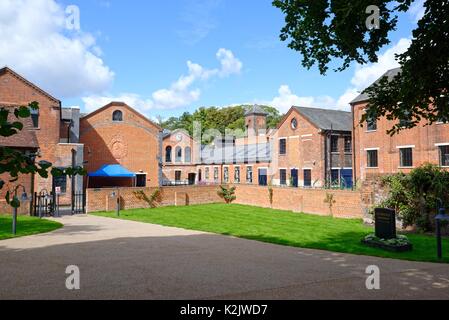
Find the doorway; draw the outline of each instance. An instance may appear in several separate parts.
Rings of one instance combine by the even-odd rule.
[[[196,174],[194,173],[189,173],[188,176],[188,184],[190,185],[194,185],[195,183]]]
[[[292,187],[298,187],[298,170],[296,169],[291,169],[291,175],[292,183]]]
[[[303,173],[304,175],[304,187],[311,187],[312,185],[312,180],[311,169],[304,169]]]

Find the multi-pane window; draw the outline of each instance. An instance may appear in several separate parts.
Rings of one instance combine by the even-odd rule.
[[[338,145],[339,137],[337,136],[331,136],[331,152],[339,152]]]
[[[171,163],[172,161],[172,148],[171,146],[167,146],[166,149],[165,161],[168,163]]]
[[[449,145],[444,145],[446,146],[441,146],[439,147],[440,157],[440,166],[449,166]]]
[[[218,167],[214,167],[214,181],[217,182],[218,182],[219,176],[219,169]]]
[[[240,167],[235,167],[234,170],[234,182],[236,183],[240,183]]]
[[[112,119],[115,122],[119,122],[123,121],[123,115],[122,111],[118,110],[117,110],[113,112]]]
[[[376,131],[377,129],[377,119],[373,118],[367,118],[366,122],[367,124],[367,131]]]
[[[209,169],[207,166],[205,169],[205,179],[208,180],[209,180]]]
[[[344,139],[344,149],[345,153],[352,153],[352,137],[350,136],[345,136]]]
[[[331,172],[331,183],[333,186],[338,185],[339,185],[340,171],[339,169],[332,169]]]
[[[398,151],[400,151],[400,167],[412,167],[413,165],[413,161],[412,148],[402,148]]]
[[[224,182],[228,183],[229,181],[229,169],[228,167],[224,167],[223,170],[223,172]]]
[[[287,170],[285,169],[280,169],[280,185],[286,185],[287,183]]]
[[[407,127],[412,121],[410,116],[410,112],[409,111],[405,111],[407,112],[404,112],[404,116],[402,118],[401,116],[400,122],[400,126],[403,127]]]
[[[181,181],[181,171],[177,171],[179,170],[175,171],[175,181],[177,182]]]
[[[65,194],[67,189],[67,175],[61,175],[59,176],[54,176],[54,186],[60,188],[60,192],[63,194]]]
[[[186,147],[184,153],[185,153],[184,155],[185,159],[185,163],[190,163],[191,161],[191,149],[190,147]]]
[[[253,181],[253,176],[252,167],[250,166],[249,165],[246,169],[246,182],[248,183],[252,183]]]
[[[286,148],[287,150],[287,142],[285,138],[281,139],[279,139],[279,154],[281,155],[285,155],[287,151]]]
[[[31,117],[34,129],[35,128],[39,128],[39,109],[30,109]]]
[[[367,167],[370,168],[377,168],[378,166],[378,150],[368,150],[367,153]]]
[[[182,160],[182,148],[178,146],[177,148],[176,146],[175,153],[175,161],[177,162],[181,162]]]

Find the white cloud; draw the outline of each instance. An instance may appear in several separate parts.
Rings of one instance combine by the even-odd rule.
[[[65,29],[66,23],[64,9],[53,0],[1,0],[0,5],[0,39],[2,39],[0,46],[0,61],[1,65],[7,65],[59,98],[74,97],[83,94],[100,92],[108,88],[114,78],[114,74],[104,63],[100,57],[102,51],[95,43],[95,39],[92,35],[79,31],[69,31]]]
[[[424,4],[425,0],[416,0],[410,7],[408,13],[414,22],[417,23],[423,17],[425,13],[425,9]]]
[[[92,111],[107,104],[111,101],[123,101],[146,115],[150,109],[174,109],[188,106],[199,99],[201,95],[201,90],[197,87],[192,88],[195,83],[199,81],[206,81],[214,77],[224,78],[235,74],[239,74],[243,66],[242,62],[234,56],[233,52],[227,49],[221,48],[217,52],[216,56],[220,64],[220,68],[210,69],[205,68],[199,64],[187,60],[187,65],[188,71],[187,75],[182,75],[167,88],[160,89],[152,93],[151,98],[145,98],[140,95],[131,93],[124,93],[117,96],[112,95],[102,96],[96,95],[83,98],[85,105],[86,111]]]

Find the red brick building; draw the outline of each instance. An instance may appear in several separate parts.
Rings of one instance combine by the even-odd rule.
[[[2,140],[0,144],[4,146],[9,145],[18,148],[30,148],[38,153],[35,161],[44,160],[51,162],[55,167],[67,167],[73,165],[81,165],[83,148],[78,142],[71,126],[78,110],[74,110],[72,115],[72,109],[66,109],[71,116],[63,115],[63,109],[60,101],[7,67],[0,69],[0,105],[12,107],[16,106],[27,105],[31,102],[36,101],[40,104],[38,112],[33,112],[31,119],[27,120],[24,131],[19,135],[11,137],[12,143]],[[70,203],[72,185],[77,190],[82,190],[81,180],[74,178],[73,184],[67,176],[43,178],[35,174],[36,176],[25,176],[20,182],[25,185],[27,194],[32,196],[34,192],[40,193],[42,191],[55,192],[56,189],[61,191],[61,204]],[[0,200],[2,210],[10,210],[5,204],[3,194]],[[3,188],[2,193],[14,186],[10,185]],[[60,129],[65,127],[67,130]]]
[[[86,180],[86,187],[92,187],[131,186],[148,187],[159,186],[162,176],[162,129],[154,123],[123,102],[112,102],[107,105],[82,117],[80,123],[80,140],[84,147],[85,168],[91,174],[105,165],[113,165],[118,164],[135,174],[135,178],[97,178]]]
[[[437,123],[429,126],[425,126],[425,122],[418,126],[410,129],[404,130],[393,136],[388,135],[386,131],[392,128],[397,122],[382,118],[376,121],[368,121],[361,125],[360,122],[369,98],[366,94],[361,94],[351,102],[353,117],[354,157],[355,168],[354,175],[354,180],[370,180],[382,175],[400,172],[408,173],[412,169],[421,165],[427,162],[439,165],[443,167],[449,167],[449,124]],[[391,69],[383,75],[391,79],[400,72],[400,69]]]

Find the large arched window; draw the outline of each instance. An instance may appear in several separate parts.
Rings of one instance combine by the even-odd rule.
[[[184,151],[185,155],[184,154],[185,160],[186,163],[190,163],[191,161],[191,149],[190,147],[186,147]]]
[[[112,116],[112,120],[116,122],[120,122],[123,121],[123,115],[122,111],[118,110],[114,111]]]
[[[167,146],[165,152],[165,162],[170,163],[172,162],[172,148],[171,146]]]
[[[177,148],[176,146],[175,153],[175,162],[182,162],[182,148],[178,146]]]

